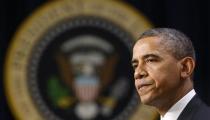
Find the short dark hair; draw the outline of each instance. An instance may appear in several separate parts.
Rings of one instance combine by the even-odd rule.
[[[196,60],[196,57],[194,48],[192,43],[190,39],[183,33],[175,29],[169,28],[155,28],[148,30],[141,34],[138,40],[143,39],[141,38],[152,37],[158,37],[162,39],[162,42],[168,51],[172,53],[173,56],[177,59],[181,59],[188,56],[194,58],[192,59]]]

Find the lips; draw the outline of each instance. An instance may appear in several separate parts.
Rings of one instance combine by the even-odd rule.
[[[152,85],[153,85],[152,81],[146,81],[148,82],[142,81],[136,86],[137,88],[137,90],[141,93],[139,94],[144,94],[148,92],[149,90],[150,92],[151,86]]]
[[[149,83],[147,84],[141,84],[137,86],[138,90],[142,90],[150,86],[151,85],[153,85]]]

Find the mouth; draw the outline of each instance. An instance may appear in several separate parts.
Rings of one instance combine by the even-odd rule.
[[[140,95],[142,95],[148,92],[149,91],[150,91],[152,84],[141,84],[137,86],[138,92],[139,90]]]
[[[141,84],[140,86],[139,84],[137,88],[140,89],[138,90],[143,89],[153,84]]]

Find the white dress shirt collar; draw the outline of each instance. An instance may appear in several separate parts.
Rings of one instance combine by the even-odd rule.
[[[176,103],[172,106],[164,116],[161,116],[161,120],[177,120],[177,119],[183,110],[193,97],[195,94],[196,94],[194,89],[193,89],[188,93]]]

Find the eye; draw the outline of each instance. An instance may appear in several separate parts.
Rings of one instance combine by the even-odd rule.
[[[137,64],[132,64],[133,69],[135,70],[137,68]]]
[[[157,62],[157,59],[153,58],[148,58],[144,61],[147,63]]]

